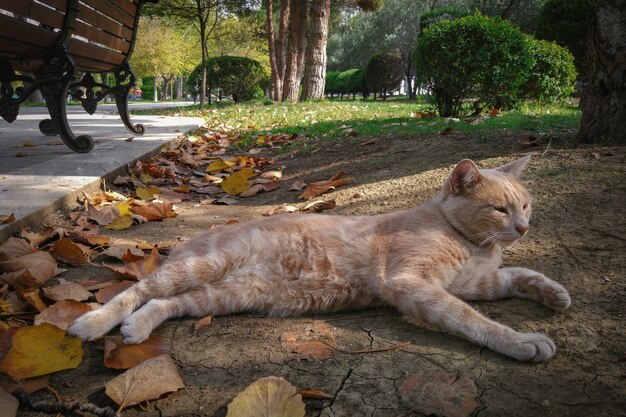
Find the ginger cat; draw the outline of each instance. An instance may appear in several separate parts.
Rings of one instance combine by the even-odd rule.
[[[125,344],[134,344],[145,340],[156,326],[171,317],[219,315],[241,312],[261,312],[274,316],[330,312],[391,304],[406,315],[423,320],[445,331],[519,360],[537,362],[551,358],[555,352],[554,342],[543,334],[518,332],[484,316],[462,300],[491,300],[508,297],[531,298],[555,310],[564,310],[570,306],[570,296],[561,285],[538,272],[521,267],[501,268],[501,246],[511,246],[528,231],[531,211],[530,197],[518,178],[531,157],[525,157],[495,169],[481,170],[470,160],[463,160],[454,169],[437,196],[415,209],[373,216],[281,215],[206,232],[175,249],[160,269],[114,298],[101,308],[79,317],[69,329],[69,333],[86,340],[98,338],[120,323]]]

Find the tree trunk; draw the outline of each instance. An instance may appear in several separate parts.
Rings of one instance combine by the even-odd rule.
[[[272,90],[271,91],[271,98],[276,101],[280,100],[282,88],[282,80],[279,76],[276,46],[273,25],[273,0],[268,0],[266,4],[266,27],[268,42],[270,65]]]
[[[201,109],[204,105],[207,85],[207,67],[206,69],[207,61],[207,47],[205,39],[205,35],[206,29],[202,24],[200,30],[202,39],[201,42],[201,64],[202,68],[201,75],[201,84],[200,105]]]
[[[283,81],[283,89],[282,100],[296,102],[298,98],[298,52],[300,43],[299,34],[301,33],[300,26],[305,23],[301,21],[302,14],[301,10],[304,6],[306,14],[306,2],[299,0],[291,0],[290,4],[290,8],[288,32],[286,60],[285,71]]]
[[[328,34],[328,24],[330,12],[330,0],[321,0],[317,1],[313,1],[311,6],[309,32],[305,56],[305,65],[303,81],[302,100],[316,99],[320,99],[324,97],[324,92],[327,56],[326,49]]]
[[[298,57],[297,64],[298,68],[297,73],[297,81],[298,89],[301,84],[302,79],[304,71],[305,49],[307,42],[307,7],[308,3],[306,0],[302,0],[300,3],[298,20],[301,23],[298,27]],[[317,1],[313,1],[314,4]]]
[[[154,76],[153,89],[154,99],[153,97],[154,102],[158,102],[158,91],[157,84],[158,76]]]
[[[279,19],[278,39],[275,40],[275,53],[277,72],[278,86],[277,95],[275,100],[280,101],[282,98],[284,85],[283,83],[285,74],[287,46],[288,27],[290,12],[290,0],[281,0],[281,5]]]
[[[581,99],[582,117],[579,138],[582,142],[617,142],[626,143],[626,62],[626,0],[603,0],[599,4],[593,24],[588,34],[587,43],[586,68],[585,83]]]

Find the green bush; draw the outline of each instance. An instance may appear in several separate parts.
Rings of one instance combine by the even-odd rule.
[[[432,24],[437,23],[442,21],[446,21],[453,20],[458,18],[463,17],[468,15],[468,13],[462,10],[449,7],[444,8],[438,8],[424,13],[420,15],[419,20],[419,29],[420,33],[425,29]]]
[[[207,94],[213,94],[219,87],[221,94],[232,97],[233,102],[240,102],[264,97],[263,96],[263,86],[268,82],[268,74],[259,62],[248,58],[235,56],[221,56],[207,59]],[[199,96],[201,89],[201,65],[198,65],[192,72],[187,81],[188,88],[193,97]]]
[[[339,77],[340,72],[336,71],[327,71],[325,81],[325,93],[332,96],[333,94],[338,93],[339,93],[339,90],[336,82],[338,75]]]
[[[594,18],[598,3],[598,0],[546,0],[543,5],[537,21],[535,36],[539,39],[554,41],[561,46],[567,47],[574,57],[576,67],[580,73],[584,73],[587,33]]]
[[[525,37],[521,32],[505,21],[476,14],[450,21],[444,21],[430,25],[423,33],[418,42],[416,52],[416,71],[419,83],[430,91],[429,97],[442,117],[459,116],[463,110],[464,101],[468,100],[473,103],[474,113],[478,113],[486,107],[509,108],[513,106],[519,101],[520,87],[528,78],[532,61]]]
[[[399,87],[404,75],[401,55],[399,51],[394,51],[382,53],[374,54],[369,60],[366,67],[364,76],[366,85],[369,90],[375,94],[380,94],[385,101],[387,95],[393,90]]]
[[[574,63],[574,58],[567,48],[562,47],[553,42],[538,40],[528,37],[528,46],[533,60],[533,64],[530,71],[530,76],[526,82],[522,87],[522,92],[525,98],[533,98],[543,104],[547,104],[562,103],[568,99],[573,90],[577,75]]]
[[[364,93],[364,87],[363,70],[359,69],[351,69],[346,71],[342,72],[337,76],[335,81],[336,87],[340,93],[345,94],[352,94],[353,96],[359,93]]]
[[[142,91],[142,99],[145,100],[153,101],[154,99],[154,77],[143,77],[142,79],[142,83],[141,87]]]

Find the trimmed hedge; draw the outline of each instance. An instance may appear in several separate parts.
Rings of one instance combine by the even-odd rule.
[[[336,81],[338,76],[339,76],[340,72],[336,71],[327,71],[326,73],[325,84],[325,93],[328,95],[332,95],[340,92],[337,85]]]
[[[446,8],[438,8],[424,13],[420,15],[419,20],[419,29],[420,33],[425,29],[432,24],[437,23],[442,21],[446,21],[453,20],[458,18],[463,17],[468,15],[468,13],[462,10],[454,8],[448,7]]]
[[[430,91],[430,97],[442,117],[459,116],[463,111],[464,99],[473,99],[473,110],[476,114],[486,107],[509,108],[519,102],[520,88],[528,79],[532,61],[525,36],[509,23],[498,18],[493,18],[476,14],[453,20],[436,23],[426,28],[418,42],[416,52],[416,70],[418,81]]]
[[[528,46],[533,60],[533,64],[530,71],[530,76],[522,87],[522,92],[525,98],[533,98],[541,103],[548,104],[565,102],[569,97],[573,90],[577,75],[573,56],[567,49],[556,44],[557,43],[528,38]]]
[[[366,67],[364,76],[367,88],[373,93],[382,96],[384,101],[390,92],[399,87],[404,76],[402,62],[402,58],[399,51],[391,51],[382,53],[374,54],[369,60]]]
[[[211,94],[213,89],[220,88],[223,95],[230,96],[234,102],[240,102],[263,97],[263,87],[268,81],[268,75],[266,71],[259,62],[248,58],[235,56],[221,56],[207,59],[207,94]],[[201,65],[198,65],[192,72],[187,81],[188,88],[193,96],[198,96],[201,89]]]

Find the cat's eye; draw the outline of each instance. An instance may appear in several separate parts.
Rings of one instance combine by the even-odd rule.
[[[506,214],[508,214],[508,210],[503,206],[494,206],[494,209],[499,212]]]
[[[527,203],[523,205],[523,210],[526,210],[529,206],[529,204]]]

